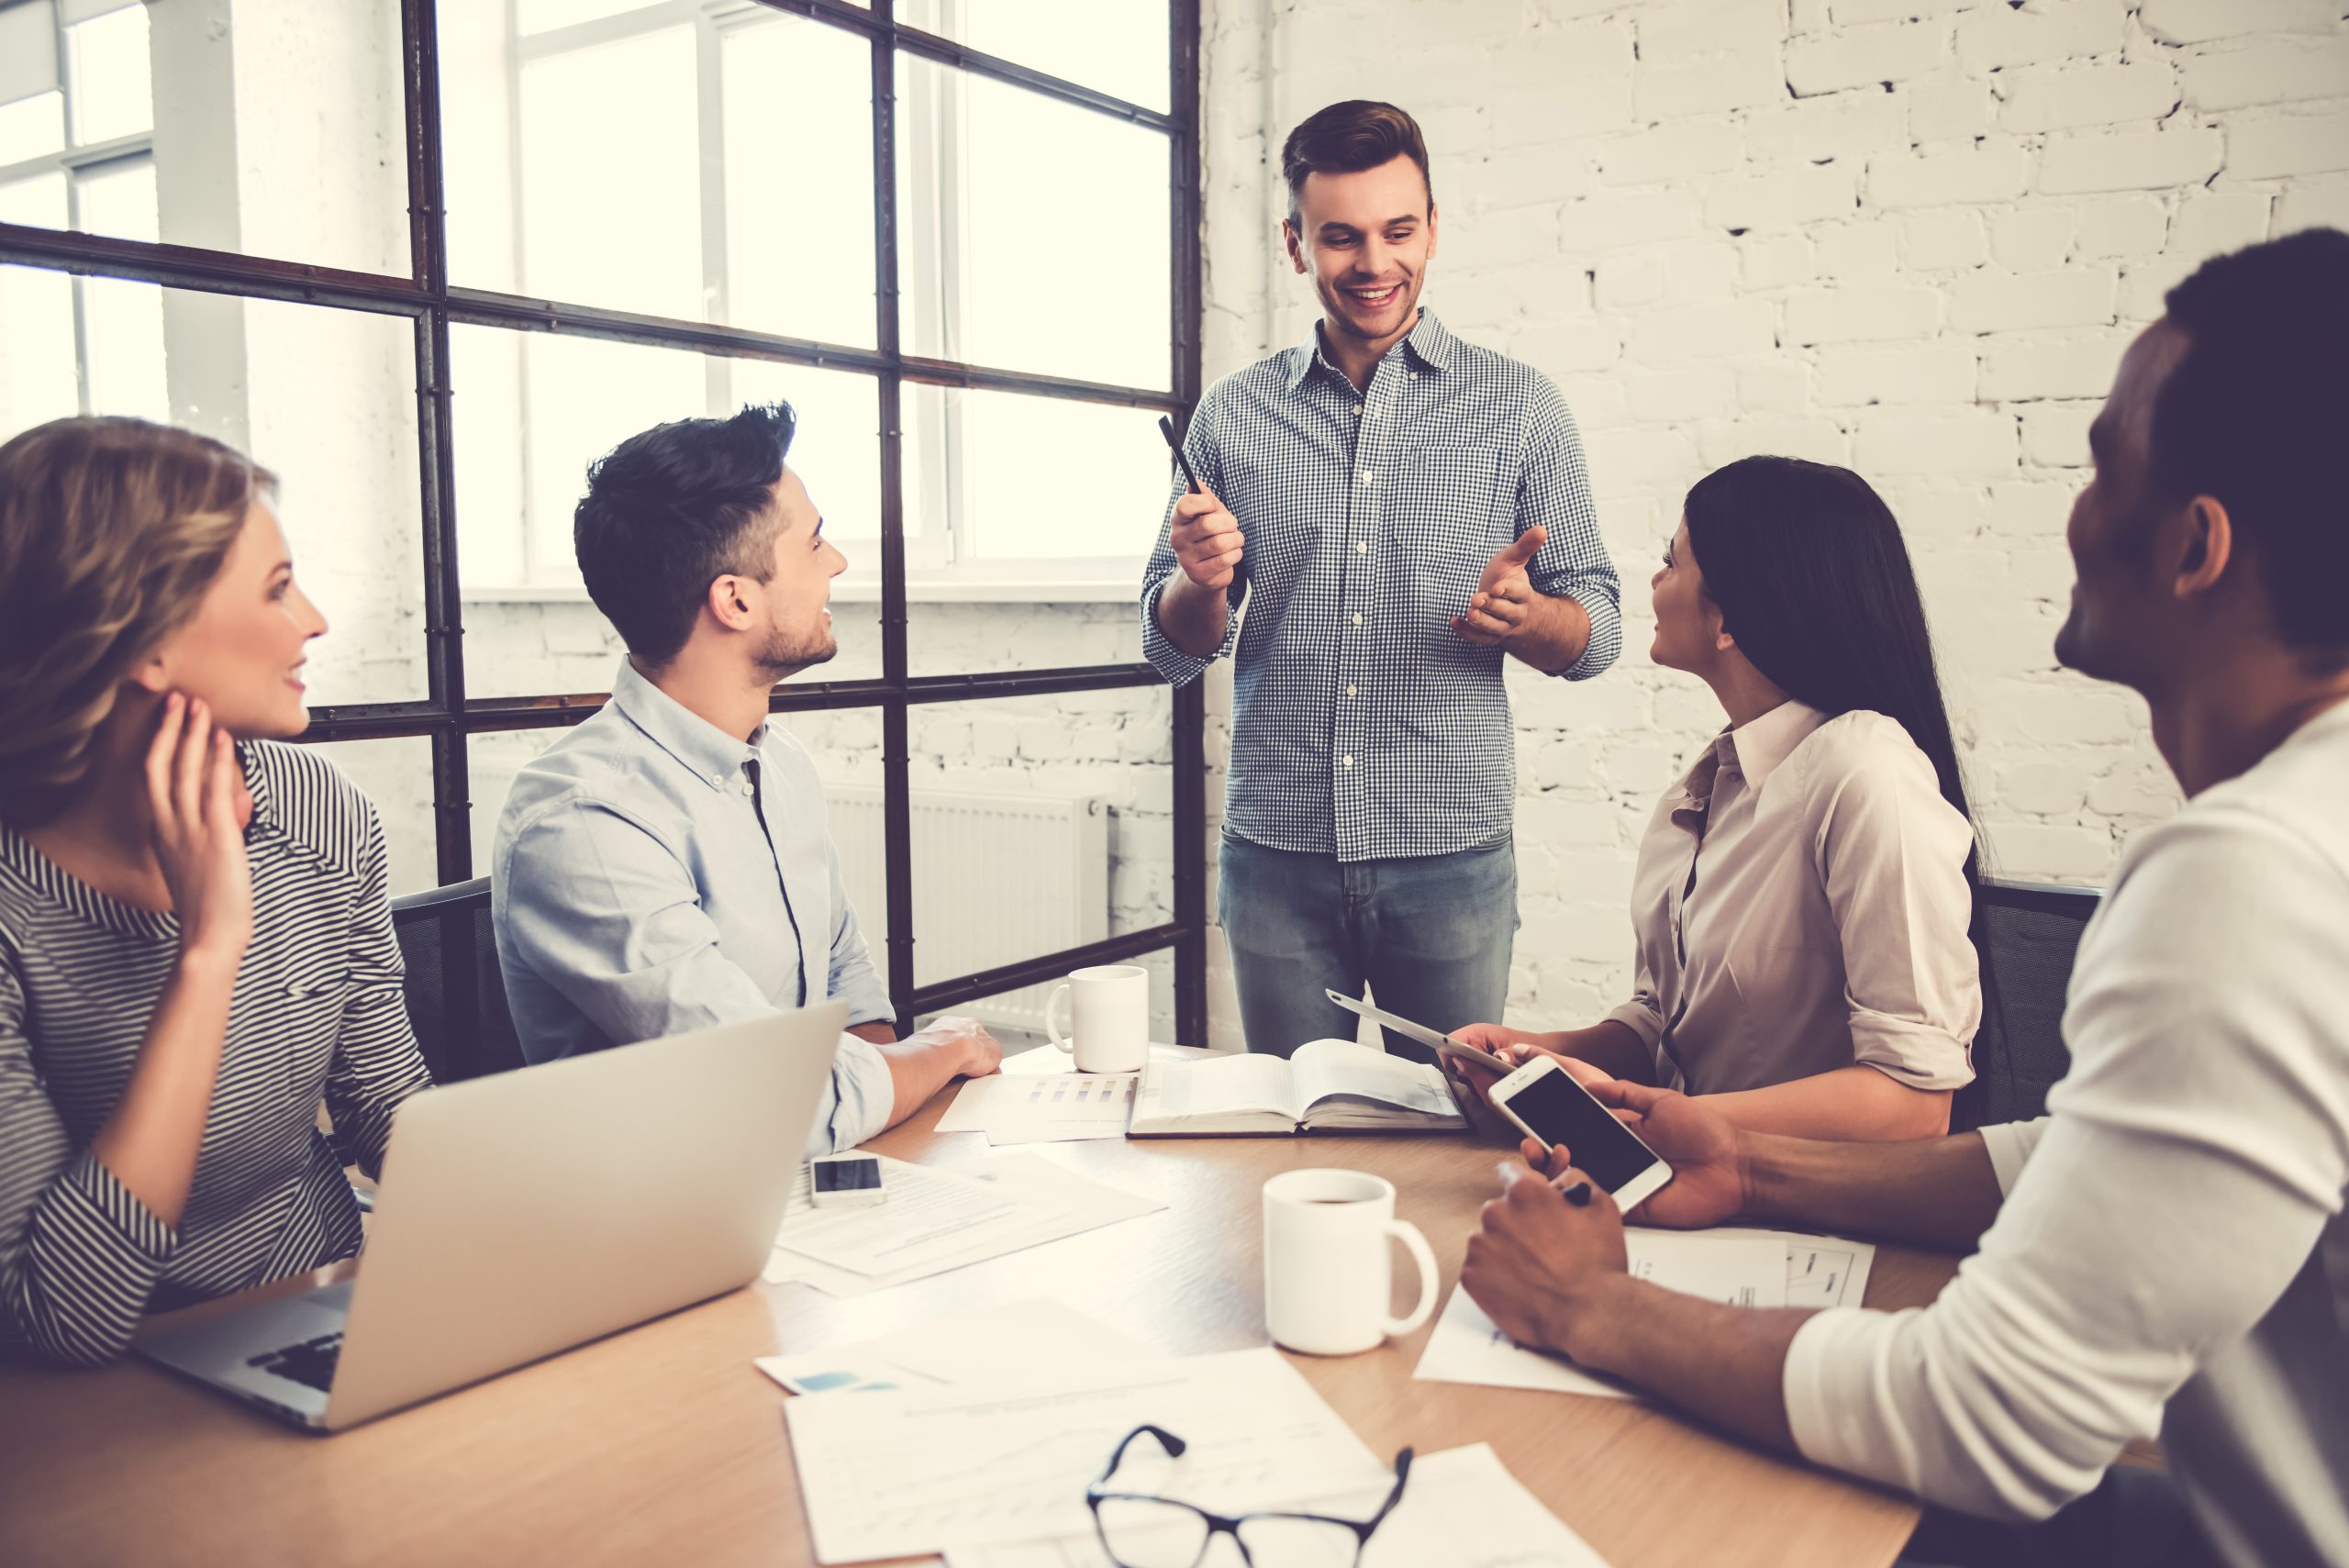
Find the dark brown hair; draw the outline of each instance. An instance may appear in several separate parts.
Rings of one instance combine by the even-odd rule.
[[[1408,156],[1422,174],[1431,210],[1433,202],[1429,159],[1420,128],[1408,112],[1391,104],[1368,100],[1346,100],[1321,108],[1295,128],[1285,141],[1282,155],[1283,172],[1289,189],[1289,222],[1297,224],[1298,199],[1304,181],[1311,173],[1352,173],[1377,168],[1400,156]]]

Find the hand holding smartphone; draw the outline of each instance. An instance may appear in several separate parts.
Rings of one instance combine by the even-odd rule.
[[[1608,1191],[1626,1212],[1670,1182],[1674,1172],[1658,1155],[1553,1060],[1541,1056],[1511,1073],[1489,1091],[1491,1106],[1546,1150],[1564,1144],[1575,1164]]]

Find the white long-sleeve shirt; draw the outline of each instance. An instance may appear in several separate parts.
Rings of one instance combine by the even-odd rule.
[[[2215,1548],[2236,1565],[2349,1564],[2349,704],[2312,719],[2248,773],[2201,794],[2173,819],[2135,835],[2078,950],[2064,1024],[2073,1062],[2040,1122],[1984,1131],[2006,1198],[1997,1221],[1934,1305],[1893,1315],[1841,1308],[1813,1318],[1792,1341],[1783,1381],[1792,1434],[1805,1456],[1976,1514],[2037,1518],[2092,1488],[2127,1440],[2159,1430],[2169,1465]]]

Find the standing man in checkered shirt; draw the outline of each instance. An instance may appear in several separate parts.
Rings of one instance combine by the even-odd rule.
[[[1576,681],[1606,671],[1619,653],[1618,580],[1597,530],[1576,428],[1556,389],[1538,371],[1453,338],[1418,302],[1438,236],[1427,154],[1417,123],[1393,105],[1353,100],[1321,109],[1290,133],[1282,158],[1292,202],[1283,232],[1297,272],[1312,276],[1324,313],[1311,339],[1225,378],[1208,392],[1191,419],[1184,449],[1202,488],[1178,482],[1140,595],[1146,655],[1176,685],[1197,679],[1214,659],[1235,654],[1235,706],[1219,897],[1249,1049],[1286,1056],[1308,1039],[1353,1036],[1355,1020],[1321,995],[1332,987],[1447,1030],[1503,1011],[1517,917],[1512,821],[1516,771],[1503,657]]]

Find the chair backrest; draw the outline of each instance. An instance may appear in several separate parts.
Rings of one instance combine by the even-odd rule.
[[[484,877],[393,899],[394,926],[406,964],[406,1002],[423,1055],[437,1083],[451,1083],[523,1066],[524,1061],[508,1008],[491,925],[489,879]]]
[[[2032,1118],[2043,1114],[2047,1091],[2068,1071],[2069,1057],[2061,1029],[2072,964],[2083,929],[2097,908],[2101,895],[2094,889],[1983,879],[1981,885],[1981,928],[1984,1016],[1972,1050],[1976,1079],[1953,1098],[1952,1130]]]

